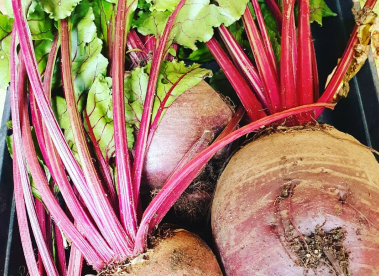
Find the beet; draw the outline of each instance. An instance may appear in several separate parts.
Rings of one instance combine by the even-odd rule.
[[[245,146],[233,156],[218,182],[212,207],[212,229],[217,247],[227,275],[362,275],[379,275],[379,166],[370,150],[353,138],[330,127],[318,127],[309,129],[290,131],[265,136]]]
[[[164,232],[165,236],[157,238],[154,242],[152,248],[127,264],[118,266],[115,270],[103,271],[101,275],[123,276],[130,275],[139,275],[150,276],[148,275],[183,276],[187,275],[196,276],[221,276],[222,272],[212,251],[197,235],[182,229],[168,230]]]
[[[164,115],[155,133],[147,154],[144,169],[142,185],[142,193],[153,192],[154,193],[160,189],[164,183],[188,152],[192,150],[191,156],[195,156],[199,152],[209,145],[219,132],[221,132],[234,114],[228,104],[224,102],[220,95],[211,88],[206,82],[202,81],[197,85],[184,93],[175,100]],[[215,180],[209,178],[208,176],[200,175],[195,183],[195,187],[190,188],[181,200],[184,205],[175,207],[185,218],[187,214],[192,218],[198,218],[197,214],[204,214],[204,207],[197,211],[192,208],[185,207],[194,205],[205,206],[209,206],[212,192],[214,188]],[[202,145],[193,150],[197,142],[202,139]],[[217,158],[222,160],[223,154],[218,154]]]

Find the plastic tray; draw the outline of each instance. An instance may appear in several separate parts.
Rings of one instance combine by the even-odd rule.
[[[337,128],[354,136],[362,143],[379,151],[379,82],[374,64],[371,55],[369,60],[350,84],[351,89],[347,99],[341,100],[334,111],[326,111],[319,120],[333,125]],[[7,133],[6,123],[10,117],[10,103],[8,94],[5,106],[0,132],[0,168],[0,275],[26,275],[25,262],[21,246],[15,214],[15,208],[13,198],[12,167],[12,162],[6,147],[5,140]],[[342,54],[354,24],[354,19],[351,12],[352,0],[326,0],[327,4],[338,16],[325,19],[322,29],[314,23],[312,27],[313,36],[315,40],[320,80],[320,84],[324,85],[327,76],[333,69],[338,59]]]

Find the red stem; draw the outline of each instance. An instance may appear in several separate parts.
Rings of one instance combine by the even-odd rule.
[[[144,161],[146,153],[148,134],[149,130],[154,99],[160,68],[166,54],[165,50],[169,48],[172,41],[168,41],[170,33],[177,15],[187,0],[181,0],[176,7],[172,14],[170,15],[163,33],[159,40],[157,48],[154,52],[151,67],[146,94],[141,121],[136,144],[135,155],[133,170],[133,187],[135,202],[135,208],[137,208],[140,188],[140,185]]]
[[[28,222],[27,214],[25,208],[25,202],[23,193],[22,189],[20,172],[18,167],[17,158],[13,157],[13,171],[14,189],[14,193],[16,208],[19,231],[24,254],[26,262],[28,268],[28,272],[30,276],[39,276],[41,275],[35,258],[33,245],[30,236],[30,232]],[[13,148],[15,145],[13,142]]]
[[[276,59],[272,46],[268,33],[265,23],[264,18],[259,5],[258,0],[250,0],[252,1],[256,17],[259,25],[260,31],[264,44],[268,60],[273,68],[276,76],[278,71]]]
[[[65,201],[67,204],[70,211],[79,223],[79,225],[83,231],[81,231],[97,251],[100,256],[107,262],[112,261],[113,253],[93,224],[85,211],[77,199],[69,182],[67,179],[63,164],[49,136],[45,125],[42,121],[41,113],[38,110],[32,87],[30,85],[29,91],[32,120],[40,147],[45,149],[46,153],[45,154],[44,159],[53,178],[57,184]],[[56,38],[50,51],[44,77],[44,89],[49,102],[51,97],[51,84],[58,47],[58,39]],[[92,214],[95,214],[96,221],[100,221],[94,210],[96,209],[91,198],[87,199],[87,207],[91,205]]]
[[[145,37],[145,45],[148,52],[152,52],[152,54],[155,50],[157,40],[156,39],[154,35],[149,35]]]
[[[16,0],[12,2],[15,19],[15,26],[17,26],[17,32],[19,36],[20,45],[25,59],[25,63],[29,65],[26,68],[34,93],[35,99],[41,112],[41,116],[44,120],[46,127],[57,150],[61,157],[65,167],[78,190],[82,192],[82,197],[88,200],[86,204],[94,210],[94,206],[90,195],[87,188],[87,184],[84,178],[83,172],[79,166],[68,145],[56,119],[50,105],[47,100],[42,84],[40,75],[37,69],[37,64],[33,47],[30,33],[21,0]],[[96,216],[96,212],[92,214]]]
[[[18,70],[18,74],[16,74],[16,29],[18,29],[17,25],[15,25],[12,32],[11,51],[11,105],[13,129],[13,157],[18,166],[18,170],[15,170],[15,180],[19,177],[24,195],[25,202],[31,227],[45,268],[48,275],[58,275],[57,271],[42,234],[42,232],[37,219],[37,215],[34,202],[28,175],[24,158],[21,134],[20,106],[24,105],[26,86],[26,67],[21,55]]]
[[[141,64],[145,64],[145,63],[148,59],[148,52],[143,43],[136,32],[132,29],[128,32],[127,39],[127,46],[129,50],[131,50],[136,49],[140,51],[130,51],[129,55],[134,64],[137,66]]]
[[[266,92],[265,92],[268,96],[273,107],[273,110],[277,111],[281,109],[280,97],[279,90],[279,83],[278,76],[271,64],[267,56],[266,51],[259,33],[250,11],[247,7],[242,17],[249,41],[252,48],[257,67]]]
[[[219,31],[220,35],[230,54],[232,58],[234,63],[240,71],[242,71],[244,75],[257,97],[264,107],[268,109],[269,113],[275,113],[272,106],[259,75],[255,67],[245,53],[242,48],[238,43],[231,33],[224,25],[219,27]]]
[[[281,50],[281,77],[280,75],[281,83],[281,92],[282,106],[284,110],[293,107],[297,105],[296,91],[295,80],[295,75],[293,61],[293,53],[296,49],[293,49],[293,40],[295,39],[292,32],[293,24],[291,24],[294,17],[293,13],[293,9],[295,0],[283,1],[283,20]]]
[[[87,111],[84,111],[84,118],[86,122],[88,129],[88,133],[91,140],[92,144],[95,149],[96,155],[98,160],[100,164],[100,168],[102,176],[105,182],[105,186],[106,192],[112,205],[114,210],[115,210],[116,214],[119,209],[117,193],[116,192],[111,174],[109,168],[109,164],[108,164],[103,156],[98,143],[95,137],[92,126],[91,126],[89,118]]]
[[[311,39],[311,43],[312,65],[313,83],[313,91],[314,95],[313,96],[314,102],[318,101],[319,97],[319,82],[318,71],[316,55],[315,50],[314,42]]]
[[[311,34],[310,25],[310,0],[300,0],[299,21],[298,33],[299,35],[298,49],[297,82],[297,95],[299,95],[300,105],[310,104],[314,102],[313,81],[313,77],[312,58],[314,53],[312,50]]]
[[[37,212],[37,217],[44,241],[46,242],[46,221],[45,208],[41,201],[37,199],[35,202],[36,214]],[[40,253],[38,253],[38,267],[40,275],[46,275],[44,268],[43,262],[42,261],[42,257]],[[48,248],[51,255],[51,251],[52,252],[50,247],[48,245]]]
[[[67,276],[81,276],[82,274],[83,260],[83,256],[80,251],[79,251],[75,245],[72,245],[70,251],[69,266],[68,264]]]
[[[66,259],[65,253],[65,249],[63,245],[63,239],[62,234],[57,224],[54,224],[54,228],[56,241],[57,255],[57,264],[60,275],[65,276],[72,276],[69,274],[67,274]]]
[[[236,92],[249,117],[253,121],[265,117],[266,115],[260,103],[257,99],[254,94],[251,90],[247,82],[240,74],[232,62],[214,37],[206,43],[208,48],[214,57],[226,76],[229,81]]]
[[[283,20],[281,12],[278,5],[275,1],[276,0],[267,0],[265,1],[269,8],[273,14],[275,18],[277,24],[278,30],[281,34],[282,26],[282,22]]]
[[[113,116],[116,159],[117,180],[121,223],[133,242],[134,240],[137,229],[137,217],[135,201],[138,201],[138,197],[133,196],[133,191],[131,171],[131,163],[129,154],[127,137],[126,133],[125,110],[124,108],[125,104],[124,87],[125,45],[126,38],[125,27],[127,18],[128,8],[126,5],[127,0],[121,0],[118,4],[116,17],[114,46],[113,51],[114,61],[111,68],[113,80]]]
[[[70,44],[70,37],[67,19],[61,20],[60,30],[61,40],[62,80],[68,113],[76,147],[84,174],[90,193],[97,208],[97,213],[102,222],[104,229],[103,234],[107,241],[114,251],[115,255],[122,260],[130,256],[132,246],[115,213],[107,198],[103,189],[101,181],[95,168],[90,154],[83,127],[77,106],[75,96],[72,77],[72,70]]]

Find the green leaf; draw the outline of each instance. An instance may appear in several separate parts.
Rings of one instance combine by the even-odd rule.
[[[51,18],[57,21],[65,18],[71,15],[71,14],[75,8],[79,3],[82,0],[38,0],[44,11],[48,13],[50,17]]]
[[[6,89],[10,81],[10,62],[9,57],[10,59],[11,34],[14,20],[5,15],[0,13],[0,88]]]
[[[184,46],[193,50],[197,50],[196,41],[206,42],[212,38],[214,32],[212,28],[218,27],[222,24],[229,26],[241,17],[246,7],[248,0],[235,0],[237,1],[221,0],[217,1],[218,5],[210,4],[210,0],[187,0],[177,16],[172,30],[170,34],[170,38],[173,42]],[[160,36],[166,24],[168,17],[172,12],[174,7],[179,1],[155,0],[150,8],[150,12],[140,12],[138,20],[134,24],[138,29],[138,31],[144,35],[154,34],[156,36]],[[164,8],[169,9],[164,12]]]
[[[114,142],[113,110],[112,103],[112,93],[111,89],[112,85],[112,79],[108,77],[98,76],[95,81],[88,94],[86,109],[86,111],[89,117],[90,126],[86,128],[91,127],[97,142],[105,160],[109,160],[114,154],[115,149]],[[127,125],[127,136],[129,149],[132,149],[134,141],[133,128],[128,122]]]
[[[12,159],[13,157],[13,135],[8,135],[10,136],[6,136],[6,144],[11,157]]]
[[[40,40],[35,43],[35,53],[38,66],[38,69],[41,74],[43,73],[46,67],[48,59],[48,54],[50,53],[52,46],[52,41],[48,40]]]
[[[115,13],[116,9],[116,5],[111,3],[111,2],[103,0],[95,0],[93,3],[93,11],[95,15],[95,19],[94,22],[96,26],[97,30],[97,36],[105,42],[105,44],[108,44],[108,27],[112,21],[113,27],[114,25]]]
[[[54,38],[53,29],[54,31],[54,21],[50,18],[49,18],[48,14],[44,12],[42,8],[38,3],[36,0],[34,0],[31,5],[28,11],[28,15],[27,19],[30,30],[32,35],[32,39],[35,40],[45,40],[43,39],[53,40]]]
[[[325,17],[335,16],[338,14],[336,14],[330,10],[330,9],[323,0],[311,0],[310,4],[311,18],[310,16],[311,22],[312,22],[316,21],[321,27],[322,25],[322,18]]]
[[[101,53],[103,45],[102,40],[97,37],[96,26],[94,22],[95,16],[92,8],[87,1],[82,1],[77,7],[74,14],[71,18],[72,29],[71,36],[71,55],[73,60],[72,63],[72,73],[74,77],[74,89],[76,98],[78,102],[78,110],[82,111],[84,107],[84,102],[86,97],[82,97],[82,93],[88,92],[97,76],[106,74],[108,63],[108,61]]]

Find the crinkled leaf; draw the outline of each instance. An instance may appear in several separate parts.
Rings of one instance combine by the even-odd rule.
[[[14,20],[0,13],[0,88],[5,89],[10,81],[10,63],[9,59],[10,55],[11,35]]]
[[[35,46],[35,53],[38,66],[38,69],[41,74],[44,72],[47,64],[48,58],[48,56],[51,50],[52,46],[52,41],[50,40],[39,40],[41,41],[36,41]]]
[[[77,7],[73,16],[71,17],[72,21],[71,44],[72,70],[74,81],[74,89],[76,98],[78,102],[78,107],[79,111],[83,110],[83,106],[85,97],[81,95],[89,90],[97,76],[106,74],[108,64],[108,60],[101,54],[103,44],[101,39],[97,37],[94,13],[92,8],[87,1],[82,1]]]
[[[34,0],[31,5],[28,11],[28,15],[27,19],[30,30],[32,35],[32,39],[35,40],[42,40],[46,39],[53,40],[54,38],[53,29],[54,31],[54,21],[50,18],[49,18],[48,14],[44,12],[42,8],[38,3],[36,0]]]
[[[310,16],[311,22],[312,22],[316,21],[321,27],[322,25],[322,18],[325,17],[336,16],[337,14],[331,11],[329,7],[326,4],[324,0],[311,0],[310,2],[310,6],[311,18]]]
[[[57,20],[57,21],[65,18],[71,15],[72,12],[79,3],[82,0],[38,0],[44,11],[46,11],[52,19]]]
[[[145,98],[147,89],[148,79],[149,77],[144,67],[140,68],[136,68],[128,74],[125,75],[124,83],[125,103],[125,115],[128,123],[135,126],[139,128]]]
[[[112,83],[112,79],[108,77],[98,76],[96,79],[89,92],[86,107],[86,111],[89,117],[90,126],[86,127],[91,127],[98,145],[105,159],[108,160],[114,155],[115,148],[114,143],[113,110],[112,105],[112,93],[111,89]],[[127,122],[127,133],[128,145],[130,149],[133,147],[134,140],[133,131],[133,127]]]
[[[218,27],[222,24],[229,26],[241,17],[246,7],[248,0],[235,0],[237,1],[221,0],[217,1],[218,5],[210,4],[210,0],[187,0],[177,16],[172,30],[170,34],[170,39],[179,44],[191,49],[196,50],[197,48],[195,43],[198,41],[203,42],[210,40],[214,33],[213,28]],[[156,36],[160,36],[167,22],[168,17],[172,12],[174,7],[173,3],[179,3],[179,0],[167,2],[165,0],[155,0],[150,8],[151,12],[139,12],[139,18],[134,24],[143,35],[153,34]],[[163,7],[167,7],[168,11],[162,11]]]

